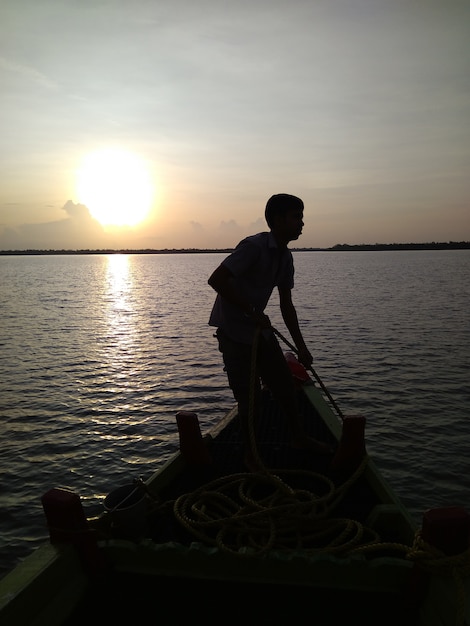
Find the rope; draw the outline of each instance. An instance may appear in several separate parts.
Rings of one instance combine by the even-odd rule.
[[[327,388],[322,381],[320,377],[311,365],[308,368],[314,376],[317,381],[325,394],[328,398],[341,420],[344,420],[344,416],[342,412]],[[298,355],[298,351],[296,347],[290,342],[276,329],[272,327],[273,332],[296,354]]]
[[[379,542],[377,535],[355,520],[341,519],[329,519],[328,516],[341,497],[330,479],[320,474],[292,470],[288,472],[268,473],[241,473],[222,477],[178,498],[174,505],[174,515],[182,525],[203,543],[216,546],[223,551],[239,554],[261,555],[271,550],[301,549],[309,555],[320,551],[339,554],[343,554],[365,540],[367,544]],[[284,474],[305,474],[318,484],[318,493],[292,487],[280,476]],[[364,463],[355,478],[363,471]]]
[[[256,367],[259,339],[261,328],[257,325],[255,329],[252,347],[250,370],[250,389],[249,402],[248,425],[250,449],[254,460],[260,469],[260,471],[268,471],[258,453],[256,442],[254,426],[255,418],[255,403],[257,379],[257,369]]]
[[[343,519],[327,519],[347,491],[363,472],[368,462],[367,456],[345,483],[338,487],[326,476],[305,470],[268,470],[259,455],[254,432],[255,402],[255,391],[257,383],[257,370],[256,366],[260,329],[256,327],[254,337],[251,358],[250,387],[248,426],[251,453],[260,470],[256,473],[241,473],[222,477],[178,498],[173,507],[175,517],[183,527],[204,543],[217,546],[220,550],[238,554],[263,554],[271,550],[301,549],[309,554],[320,551],[341,554],[364,543],[368,545],[377,543],[379,539],[373,531],[366,529],[358,521]],[[292,488],[286,480],[301,475],[317,487],[317,492]]]
[[[256,363],[260,330],[258,326],[255,331],[251,359],[250,390],[248,423],[251,452],[260,469],[258,473],[241,473],[221,477],[189,493],[180,496],[173,505],[174,514],[179,523],[203,543],[216,546],[221,550],[239,555],[250,554],[262,555],[271,550],[301,550],[308,554],[323,552],[338,554],[345,554],[361,546],[379,545],[380,539],[373,530],[365,528],[359,521],[341,518],[333,519],[329,516],[348,490],[358,479],[367,465],[368,459],[366,454],[357,469],[342,485],[336,486],[327,476],[304,470],[268,470],[259,456],[254,433],[255,393],[257,372]],[[315,486],[316,491],[292,488],[287,480],[297,475],[305,476]]]

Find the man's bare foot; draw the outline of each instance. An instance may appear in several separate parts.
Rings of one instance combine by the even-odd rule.
[[[329,455],[334,453],[334,449],[330,446],[304,434],[301,435],[298,435],[292,438],[291,442],[291,446],[295,449],[304,450],[309,450],[318,454]]]

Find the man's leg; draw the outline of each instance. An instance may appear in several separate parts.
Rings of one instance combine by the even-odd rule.
[[[244,449],[245,464],[252,470],[258,469],[252,450],[254,444],[251,440],[250,431],[250,420],[255,420],[259,408],[260,396],[260,389],[259,378],[256,374],[254,388],[251,374],[252,362],[252,346],[233,341],[218,329],[217,336],[219,343],[219,349],[222,354],[229,385],[237,402],[241,433]]]

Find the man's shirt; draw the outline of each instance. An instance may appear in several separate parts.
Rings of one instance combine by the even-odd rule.
[[[271,232],[262,232],[243,239],[236,248],[222,263],[232,274],[235,289],[260,312],[264,311],[275,286],[287,289],[292,289],[294,285],[294,267],[292,253],[288,248],[279,249],[274,237]],[[209,325],[218,327],[226,333],[231,339],[245,343],[251,343],[254,332],[254,323],[241,309],[228,302],[218,294],[215,301],[209,320]]]

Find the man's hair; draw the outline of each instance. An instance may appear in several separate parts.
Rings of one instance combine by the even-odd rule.
[[[267,202],[265,210],[265,218],[268,225],[271,228],[276,217],[283,215],[292,210],[304,210],[304,204],[301,199],[293,195],[281,193],[273,195]]]

